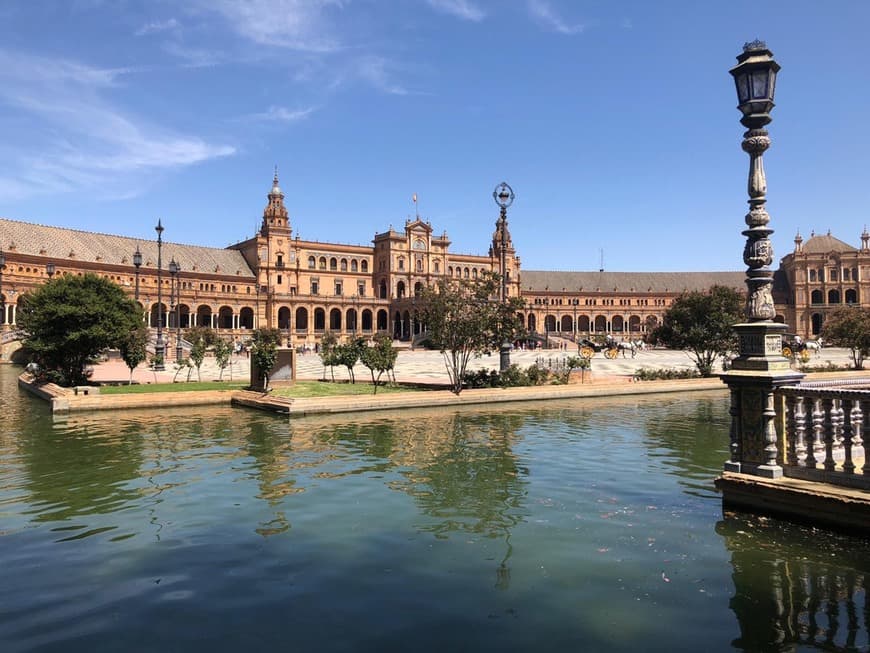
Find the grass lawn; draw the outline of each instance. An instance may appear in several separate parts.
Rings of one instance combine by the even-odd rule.
[[[106,385],[100,387],[100,394],[110,395],[121,394],[131,394],[177,392],[208,391],[232,391],[244,389],[248,384],[244,382],[219,382],[209,381],[207,382],[191,382],[169,383],[124,385]]]
[[[329,382],[304,380],[296,382],[294,386],[284,387],[275,387],[270,394],[277,396],[299,398],[351,395],[373,395],[373,386],[369,383],[360,383],[352,384],[344,382]],[[377,394],[420,391],[422,389],[402,386],[388,386],[380,385],[377,389]]]
[[[190,382],[104,386],[100,387],[100,393],[107,395],[170,392],[218,391],[233,391],[248,388],[247,382],[211,382]],[[352,384],[339,382],[338,383],[304,380],[289,387],[275,387],[270,394],[278,396],[296,398],[350,395],[370,395],[373,391],[371,384],[363,383]],[[382,386],[378,387],[377,394],[414,391],[420,389],[397,386]]]

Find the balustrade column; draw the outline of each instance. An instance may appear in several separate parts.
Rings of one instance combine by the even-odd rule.
[[[842,425],[842,445],[844,452],[844,460],[842,464],[842,471],[848,474],[853,474],[855,469],[854,463],[852,459],[853,439],[853,399],[843,398],[840,403],[844,419]]]
[[[823,433],[825,453],[824,468],[827,471],[834,471],[836,466],[836,462],[834,458],[834,450],[837,439],[835,434],[837,427],[837,419],[834,404],[834,399],[831,397],[825,397],[821,399],[823,414]]]

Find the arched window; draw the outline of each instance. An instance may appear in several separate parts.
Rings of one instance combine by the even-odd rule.
[[[384,299],[388,298],[386,280],[381,280],[379,284],[379,298]]]
[[[840,304],[840,294],[839,290],[833,289],[828,292],[828,304]]]
[[[340,267],[341,271],[347,271],[348,269],[348,263],[347,259],[342,258],[340,263]]]
[[[448,276],[451,276],[451,278],[454,274],[454,270],[452,266],[448,266]]]
[[[367,260],[363,260],[361,263],[361,271],[364,273],[368,272],[368,264]]]
[[[476,268],[472,269],[472,275],[474,279],[477,279],[478,277],[478,270],[479,269]]]
[[[468,267],[464,268],[464,277],[465,279],[469,279],[470,277],[470,271]]]
[[[351,271],[353,272],[357,272],[358,270],[358,262],[356,259],[352,259],[351,262]]]
[[[404,281],[399,281],[396,287],[397,298],[402,299],[405,295],[406,290]]]
[[[845,292],[845,302],[848,304],[858,304],[857,295],[857,291],[854,289],[847,289]]]
[[[440,264],[438,260],[434,261],[434,273],[436,274],[440,274]]]
[[[296,309],[296,317],[295,321],[296,325],[296,332],[303,332],[307,331],[308,327],[308,312],[306,308],[301,307]]]
[[[337,260],[335,257],[331,257],[329,264],[329,267],[331,271],[336,271],[338,266]]]
[[[811,304],[823,304],[823,294],[821,290],[813,290],[811,294]]]
[[[814,283],[817,279],[816,269],[811,269],[807,272],[809,272],[809,281]]]
[[[326,269],[326,258],[324,257],[320,257],[319,262],[319,269],[324,270]]]

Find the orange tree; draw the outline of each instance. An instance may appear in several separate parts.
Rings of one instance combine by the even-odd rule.
[[[822,337],[833,345],[850,349],[854,368],[858,370],[863,369],[864,360],[870,353],[870,310],[858,307],[846,307],[836,310],[827,316],[822,331]]]
[[[502,342],[512,342],[522,336],[523,328],[516,316],[523,304],[519,298],[509,298],[507,302],[498,301],[500,277],[493,273],[485,273],[477,279],[443,279],[437,286],[425,289],[422,294],[423,319],[431,345],[440,350],[444,357],[452,391],[457,394],[461,393],[464,374],[471,359],[498,350]]]

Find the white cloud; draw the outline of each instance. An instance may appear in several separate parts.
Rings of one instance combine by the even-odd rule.
[[[127,71],[91,68],[76,62],[31,57],[0,50],[0,102],[4,119],[27,126],[26,134],[10,133],[4,140],[0,154],[6,162],[6,174],[0,173],[0,197],[17,197],[63,191],[86,190],[105,195],[132,194],[149,175],[235,153],[233,146],[209,143],[195,136],[183,134],[124,112],[107,99],[107,90],[117,91],[116,78]]]
[[[259,44],[311,52],[327,53],[340,49],[341,45],[333,30],[326,14],[328,9],[335,8],[340,9],[344,3],[340,0],[249,0],[245,2],[238,0],[203,0],[198,6],[203,10],[216,12],[225,18],[231,27],[243,37]]]
[[[467,0],[427,0],[428,4],[435,9],[452,15],[462,19],[477,22],[481,21],[486,15],[482,9]]]
[[[252,115],[251,118],[257,120],[281,122],[295,122],[305,119],[315,111],[314,106],[306,109],[291,110],[284,107],[276,106],[271,106],[264,112]]]
[[[380,57],[372,56],[362,58],[358,62],[357,73],[361,78],[375,88],[389,94],[398,95],[408,95],[409,91],[404,87],[392,81],[388,68],[390,65],[388,61]]]
[[[534,19],[547,29],[566,35],[571,35],[579,33],[584,30],[584,24],[569,24],[559,16],[555,12],[546,0],[528,0],[528,6],[529,12]]]
[[[175,18],[171,18],[164,21],[152,21],[143,26],[135,32],[135,36],[142,36],[153,33],[160,32],[171,31],[180,27],[179,23]]]

